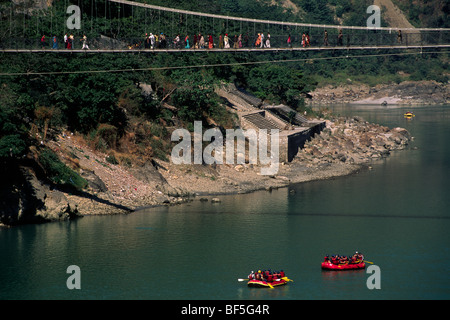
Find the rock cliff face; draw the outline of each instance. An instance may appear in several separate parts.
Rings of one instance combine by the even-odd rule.
[[[72,219],[79,216],[76,203],[69,200],[62,191],[52,190],[47,184],[43,183],[37,178],[35,170],[33,166],[19,165],[10,165],[7,172],[2,172],[3,177],[0,190],[0,223],[8,225],[12,225],[30,223],[40,223],[48,221],[63,220]]]

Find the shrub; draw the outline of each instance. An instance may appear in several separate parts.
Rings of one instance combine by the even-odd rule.
[[[72,187],[78,190],[84,189],[88,185],[87,181],[74,171],[61,162],[55,153],[49,149],[44,149],[39,156],[39,161],[42,166],[46,172],[49,179],[54,183],[58,185]]]
[[[108,124],[100,124],[97,130],[97,136],[98,138],[103,140],[109,148],[115,149],[118,136],[118,131],[116,127],[112,125]]]
[[[113,155],[115,154],[111,154],[107,156],[106,156],[105,160],[109,163],[115,165],[119,164],[119,163],[115,156]]]
[[[25,153],[26,148],[26,144],[25,141],[21,138],[19,134],[13,134],[9,135],[6,135],[0,138],[0,158],[15,157],[17,157]]]

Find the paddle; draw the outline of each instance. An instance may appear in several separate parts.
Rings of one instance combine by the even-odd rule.
[[[240,279],[236,279],[240,282],[245,281],[249,281],[249,279],[244,279],[238,278]]]
[[[370,264],[374,264],[375,263],[365,260],[363,261],[366,262]]]

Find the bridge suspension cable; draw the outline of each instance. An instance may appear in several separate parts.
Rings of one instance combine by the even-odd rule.
[[[389,31],[396,30],[421,32],[419,31],[450,31],[450,28],[411,28],[389,27],[369,28],[366,26],[346,26],[336,25],[316,24],[292,22],[283,21],[267,20],[254,19],[206,13],[191,11],[159,6],[139,2],[126,0],[107,0],[110,2],[118,3],[133,6],[156,10],[171,12],[190,15],[235,21],[239,21],[246,22],[264,24],[278,25],[298,27],[307,27],[335,29],[370,30],[382,30]]]
[[[81,48],[83,41],[80,37],[87,36],[90,51],[94,49],[99,53],[106,52],[124,52],[128,50],[152,52],[173,52],[177,51],[194,52],[198,49],[213,49],[217,51],[243,51],[312,50],[371,49],[375,48],[392,49],[446,47],[450,46],[450,28],[402,28],[384,27],[373,29],[363,26],[346,26],[254,19],[176,9],[127,0],[103,0],[77,1],[81,8],[83,21],[80,29],[68,30],[66,23],[69,15],[66,11],[70,0],[54,1],[53,5],[44,10],[29,9],[25,2],[14,2],[0,5],[1,26],[3,30],[0,34],[0,52],[37,52],[52,49],[57,53],[69,48],[73,52]],[[61,40],[72,33],[77,40],[70,40],[70,48]],[[226,34],[228,45],[224,45]],[[203,45],[199,44],[204,36]]]

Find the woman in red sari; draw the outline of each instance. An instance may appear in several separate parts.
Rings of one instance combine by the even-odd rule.
[[[213,39],[212,35],[209,35],[209,42],[208,40],[209,44],[208,46],[210,50],[211,49],[213,48]]]

